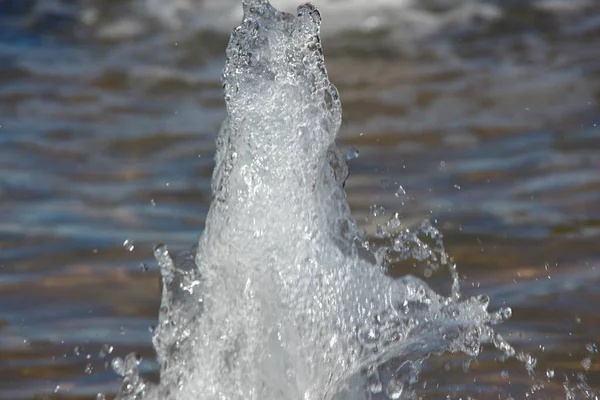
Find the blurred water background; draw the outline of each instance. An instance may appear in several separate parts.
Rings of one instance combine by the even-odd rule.
[[[361,152],[352,162],[346,188],[357,224],[369,232],[396,212],[410,225],[431,217],[444,235],[446,250],[457,261],[465,295],[488,294],[494,307],[511,306],[514,316],[498,330],[521,351],[531,352],[539,361],[532,379],[518,361],[498,362],[493,351],[470,363],[468,385],[455,385],[455,378],[465,374],[451,356],[440,358],[446,374],[421,378],[439,389],[430,398],[443,398],[454,393],[475,398],[525,398],[586,398],[586,391],[600,389],[600,247],[600,2],[592,0],[320,0],[326,60],[331,78],[340,91],[345,113],[339,145]],[[120,381],[107,365],[112,357],[137,351],[144,357],[143,368],[151,376],[156,375],[151,344],[151,327],[156,323],[159,301],[158,268],[151,258],[154,244],[165,241],[171,250],[186,250],[196,241],[209,205],[215,134],[225,114],[220,79],[228,35],[242,14],[237,0],[0,0],[0,399],[95,399],[98,392],[112,398]],[[432,275],[419,263],[403,262],[392,268],[394,274]],[[449,274],[435,271],[428,281],[439,290],[448,292]],[[277,8],[293,12],[297,0],[273,0]]]

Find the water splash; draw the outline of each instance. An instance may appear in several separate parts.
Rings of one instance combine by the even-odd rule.
[[[441,234],[430,225],[424,225],[419,232],[434,241],[430,248],[419,236],[400,229],[381,236],[394,244],[365,246],[367,240],[359,235],[352,220],[343,185],[347,177],[346,154],[338,150],[334,141],[341,123],[341,105],[337,89],[329,82],[319,36],[321,20],[318,10],[310,4],[299,6],[297,16],[277,11],[265,0],[243,0],[244,19],[231,35],[222,80],[228,115],[217,137],[216,164],[212,181],[213,199],[198,247],[181,259],[174,259],[163,244],[155,248],[163,285],[162,300],[154,343],[160,366],[160,385],[143,382],[138,373],[139,360],[134,356],[113,362],[116,371],[125,378],[119,399],[366,399],[376,394],[395,399],[409,397],[423,361],[431,354],[449,351],[477,355],[483,342],[491,342],[509,356],[515,350],[489,327],[507,318],[507,310],[489,315],[487,296],[461,300],[455,266],[441,249]],[[380,254],[396,257],[416,256],[435,265],[448,265],[455,279],[451,297],[440,296],[415,276],[393,279],[385,275],[385,264]],[[403,367],[391,372],[385,365],[391,359],[403,359]]]

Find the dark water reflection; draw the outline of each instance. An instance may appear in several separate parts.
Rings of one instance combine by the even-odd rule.
[[[566,398],[564,383],[574,389],[583,378],[591,388],[600,389],[600,360],[591,346],[600,342],[600,152],[600,21],[596,2],[576,2],[568,11],[549,7],[549,2],[493,3],[501,12],[496,19],[471,18],[456,24],[441,22],[435,31],[418,36],[416,27],[383,26],[375,30],[328,34],[324,41],[331,78],[341,91],[345,116],[339,144],[359,148],[361,157],[353,161],[346,187],[356,220],[368,231],[398,211],[409,225],[431,216],[445,235],[446,248],[459,265],[465,295],[488,293],[494,308],[509,305],[514,317],[498,329],[521,351],[531,352],[539,359],[535,378],[546,387],[536,391],[522,364],[511,360],[499,364],[493,351],[485,352],[463,374],[464,357],[450,355],[433,359],[423,378],[423,398],[467,397],[490,398]],[[224,115],[219,78],[229,26],[220,30],[209,29],[207,2],[198,3],[199,22],[170,25],[139,10],[167,11],[151,1],[0,1],[0,399],[95,398],[97,393],[115,394],[119,379],[107,367],[111,357],[137,350],[144,358],[143,368],[154,374],[149,328],[156,322],[159,299],[158,270],[151,258],[153,244],[164,241],[173,250],[185,250],[197,240],[209,203],[214,135]],[[431,21],[448,21],[452,7],[440,0],[423,5]],[[424,273],[421,268],[405,263],[394,266],[393,274]],[[449,277],[440,271],[429,280],[441,290],[448,290]],[[324,22],[343,27],[344,19],[324,12]],[[388,210],[373,217],[373,204]],[[416,5],[402,13],[421,15]],[[583,385],[576,398],[586,398]]]

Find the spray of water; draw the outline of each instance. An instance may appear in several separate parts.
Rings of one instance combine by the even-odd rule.
[[[348,173],[344,156],[334,143],[341,122],[341,105],[337,89],[329,82],[319,36],[321,19],[318,10],[311,5],[299,6],[297,16],[275,10],[266,0],[243,0],[244,20],[233,32],[227,50],[227,59],[222,79],[228,115],[217,137],[216,164],[212,180],[213,199],[204,231],[192,255],[175,260],[164,245],[157,246],[154,253],[161,267],[163,291],[158,325],[153,340],[160,366],[160,384],[145,383],[138,375],[138,359],[132,354],[124,360],[116,359],[113,366],[124,378],[119,399],[261,399],[367,399],[376,394],[393,399],[410,397],[412,384],[418,379],[419,364],[431,354],[449,351],[477,355],[482,342],[490,341],[510,356],[515,352],[489,327],[507,316],[506,311],[494,314],[487,313],[488,298],[460,299],[457,275],[450,298],[438,295],[419,279],[411,276],[393,280],[386,275],[381,253],[400,257],[414,250],[404,227],[396,220],[386,237],[391,245],[382,250],[365,246],[350,216],[343,185]],[[421,248],[419,256],[447,263],[446,256]],[[402,360],[400,369],[390,371],[386,366],[391,359]],[[429,224],[422,231],[433,238],[437,233]]]

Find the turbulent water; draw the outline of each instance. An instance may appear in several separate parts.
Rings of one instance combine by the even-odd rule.
[[[329,81],[320,40],[321,14],[311,5],[299,6],[297,16],[277,11],[265,0],[245,0],[243,22],[232,31],[222,81],[228,116],[217,137],[216,164],[212,180],[213,199],[195,255],[182,261],[173,260],[163,244],[154,250],[161,267],[163,293],[158,326],[153,337],[160,366],[160,383],[156,386],[139,379],[135,356],[113,362],[116,371],[124,376],[121,399],[367,399],[379,394],[392,398],[410,398],[418,373],[409,379],[396,372],[387,362],[401,359],[401,365],[417,365],[433,353],[448,351],[477,355],[482,342],[492,342],[508,357],[515,353],[489,326],[508,316],[509,310],[489,315],[485,296],[461,301],[456,280],[450,297],[440,296],[413,275],[393,280],[385,274],[385,258],[393,252],[396,258],[415,254],[401,221],[393,218],[388,224],[387,238],[396,243],[390,247],[369,247],[368,238],[359,236],[352,221],[343,186],[348,174],[345,156],[335,146],[342,110],[338,91]],[[416,242],[422,257],[432,257],[438,265],[451,265],[451,261],[437,255],[423,242]],[[417,234],[436,238],[435,228],[425,225]]]
[[[241,48],[261,50],[228,55],[226,111],[220,79],[229,33],[243,16],[239,0],[0,0],[0,399],[111,399],[123,384],[120,397],[160,397],[170,390],[176,398],[210,398],[210,391],[271,393],[281,388],[283,398],[305,392],[315,397],[413,397],[425,399],[593,399],[599,395],[600,197],[600,2],[592,0],[318,0],[324,22],[320,36],[327,53],[327,80],[319,70],[320,54],[308,56],[302,37],[313,37],[314,28],[290,16],[285,24],[269,12],[246,15],[271,29],[270,37],[259,29],[253,43],[244,24],[235,37]],[[208,219],[216,132],[229,112],[219,139],[213,205]],[[158,328],[161,271],[151,259],[153,246],[161,240],[169,245],[156,247],[166,289]],[[337,107],[328,78],[338,86],[344,106],[341,127]],[[271,0],[278,9],[294,10],[297,0]],[[179,255],[207,225],[200,244],[187,254]],[[284,47],[291,50],[287,61],[281,58]]]

